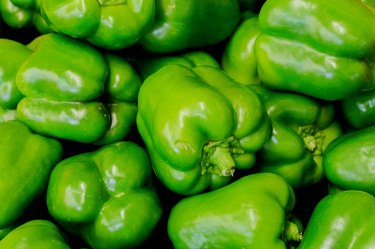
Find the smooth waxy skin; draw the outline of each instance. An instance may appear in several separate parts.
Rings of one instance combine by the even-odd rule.
[[[24,96],[17,107],[17,118],[28,125],[33,130],[43,135],[86,143],[92,143],[102,138],[107,132],[111,125],[111,115],[106,105],[98,100],[104,94],[109,68],[106,58],[98,50],[86,43],[60,34],[51,33],[36,37],[28,46],[33,52],[20,66],[17,72],[16,81],[17,87]]]
[[[176,0],[169,1],[163,0],[155,0],[156,10],[155,19],[151,27],[139,41],[142,47],[150,52],[164,53],[180,51],[185,49],[202,47],[215,44],[227,38],[235,28],[240,18],[240,10],[237,0],[223,0],[219,1],[211,0],[190,0],[192,1]]]
[[[109,73],[105,83],[104,96],[106,106],[110,114],[111,124],[105,135],[94,143],[98,145],[105,145],[125,139],[129,134],[131,130],[135,125],[136,115],[138,110],[137,105],[137,99],[140,87],[142,83],[141,78],[130,63],[124,59],[118,56],[110,54],[106,54],[106,58],[109,68]]]
[[[31,220],[17,227],[5,236],[0,242],[0,248],[5,249],[32,249],[36,248],[43,249],[70,249],[70,248],[62,233],[57,226],[50,221],[46,220]]]
[[[338,123],[335,119],[333,106],[328,103],[322,103],[317,100],[301,94],[280,92],[267,89],[259,85],[253,85],[249,87],[259,95],[263,102],[272,123],[272,134],[270,138],[259,152],[257,156],[259,171],[270,172],[281,175],[293,188],[298,188],[318,183],[323,179],[324,175],[322,162],[326,149],[330,142],[342,134],[342,131]]]
[[[53,31],[49,27],[40,13],[40,4],[41,0],[0,0],[0,13],[5,23],[9,26],[16,29],[29,28],[33,26],[41,33],[45,33]]]
[[[11,0],[11,2],[17,6],[23,7],[26,8],[30,8],[34,7],[36,3],[39,0]]]
[[[0,108],[0,123],[10,120],[12,120],[16,119],[16,110],[12,109],[5,109],[1,107]]]
[[[0,57],[2,58],[2,62],[0,65],[0,107],[7,109],[15,109],[19,101],[23,98],[23,94],[18,90],[16,83],[16,77],[19,66],[31,55],[32,52],[33,51],[26,47],[22,44],[12,40],[8,39],[0,39]]]
[[[202,66],[202,65],[215,67],[220,69],[220,65],[214,57],[210,54],[204,51],[196,50],[197,51],[192,51],[172,54],[168,55],[162,54],[163,55],[157,54],[149,54],[145,56],[134,59],[138,71],[139,71],[142,78],[144,80],[149,76],[164,66],[171,64],[177,64],[185,66],[189,68],[193,68],[197,66]]]
[[[323,165],[326,177],[333,184],[342,189],[354,189],[366,191],[375,196],[375,178],[374,174],[375,162],[375,126],[370,126],[358,130],[352,131],[337,138],[329,145],[323,158]]]
[[[183,199],[174,206],[168,220],[168,235],[176,249],[221,248],[287,248],[285,244],[287,240],[298,240],[302,237],[298,230],[289,230],[286,228],[287,220],[286,216],[292,212],[295,202],[295,197],[292,188],[279,176],[269,173],[256,173],[241,178],[219,189],[189,197]],[[286,237],[287,234],[292,237]]]
[[[1,136],[0,145],[1,154],[0,159],[0,169],[2,173],[0,176],[0,227],[5,228],[11,225],[21,216],[32,202],[46,189],[51,171],[62,157],[62,146],[57,140],[34,134],[21,122],[14,120],[0,123],[0,132]]]
[[[62,1],[44,0],[41,5],[41,11],[43,16],[52,29],[67,35],[74,37],[84,38],[99,47],[110,49],[119,49],[128,47],[136,43],[140,38],[151,26],[155,13],[155,4],[154,0],[119,0],[115,1],[103,0],[66,0]]]
[[[33,50],[33,54],[22,64],[17,73],[17,85],[20,91],[26,96],[41,97],[48,97],[57,100],[90,101],[101,95],[104,91],[104,85],[108,72],[108,68],[104,56],[97,50],[93,47],[81,41],[62,35],[51,33],[36,37],[28,46]]]
[[[306,227],[299,249],[314,249],[318,248],[325,249],[339,249],[343,248],[360,249],[367,249],[374,248],[375,242],[374,227],[375,229],[375,217],[372,211],[375,207],[375,201],[374,196],[362,191],[354,190],[348,190],[329,195],[320,200],[314,209]]]
[[[6,24],[13,28],[22,28],[27,26],[30,25],[30,24],[32,20],[33,14],[30,10],[21,8],[16,5],[10,0],[1,0],[0,3],[0,13],[2,18]]]
[[[103,103],[95,101],[87,102],[80,102],[58,101],[44,98],[24,97],[19,103],[16,110],[16,115],[17,119],[23,122],[27,125],[34,131],[40,134],[46,135],[62,139],[72,140],[85,143],[91,143],[96,141],[106,134],[110,127],[110,114],[108,109]]]
[[[258,60],[258,71],[261,81],[268,87],[281,90],[294,91],[327,100],[338,100],[356,94],[362,90],[374,87],[373,66],[368,60],[374,55],[375,37],[375,30],[370,28],[375,22],[375,15],[368,6],[358,1],[347,0],[343,1],[328,1],[312,0],[296,1],[272,0],[265,2],[259,14],[259,25],[262,32],[257,39],[255,46],[256,55]]]
[[[162,211],[158,196],[152,186],[152,172],[148,156],[143,148],[131,142],[122,141],[104,146],[95,151],[77,155],[63,160],[56,166],[51,175],[47,191],[47,206],[51,216],[71,232],[76,234],[82,238],[94,249],[100,249],[133,248],[141,245],[150,235],[160,218]]]
[[[360,129],[368,126],[375,125],[375,88],[374,90],[364,91],[358,94],[344,99],[340,101],[341,112],[343,116],[346,123],[351,127],[355,129]]]
[[[258,22],[258,16],[254,14],[246,18],[241,23],[232,35],[224,50],[222,58],[221,63],[223,70],[227,73],[237,81],[243,84],[259,84],[259,79],[257,69],[257,60],[254,49],[254,45],[256,39],[260,33]]]
[[[260,149],[269,137],[270,131],[270,124],[266,112],[257,95],[246,87],[235,82],[218,68],[207,66],[199,66],[191,68],[180,65],[166,65],[146,79],[140,90],[138,101],[137,127],[149,151],[153,167],[157,176],[170,190],[183,194],[192,194],[223,186],[230,181],[235,169],[249,169],[255,164],[255,152]]]

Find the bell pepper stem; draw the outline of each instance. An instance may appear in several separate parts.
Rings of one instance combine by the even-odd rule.
[[[235,169],[235,162],[232,155],[244,153],[243,149],[240,146],[239,141],[232,136],[224,140],[218,141],[211,141],[207,144],[205,146],[203,150],[203,156],[201,164],[202,168],[202,175],[206,173],[211,173],[216,174],[220,176],[233,176]]]
[[[304,126],[298,128],[298,132],[299,134],[302,138],[304,142],[305,146],[308,151],[314,155],[322,155],[322,148],[324,140],[324,135],[322,131],[314,124],[310,125]]]
[[[284,232],[282,237],[285,242],[289,242],[291,241],[296,242],[300,242],[302,239],[302,233],[299,228],[298,225],[292,222],[287,220],[285,224]]]

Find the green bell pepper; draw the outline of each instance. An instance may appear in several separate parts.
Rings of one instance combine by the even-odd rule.
[[[94,249],[100,249],[133,248],[140,245],[149,237],[156,226],[162,214],[161,204],[157,194],[152,187],[152,170],[148,156],[143,148],[133,142],[122,141],[104,146],[97,150],[76,155],[62,160],[52,171],[47,190],[47,205],[49,212],[53,218],[70,232],[79,236]]]
[[[261,32],[255,43],[255,51],[258,62],[258,73],[263,84],[270,88],[301,93],[325,100],[338,100],[355,94],[365,89],[375,88],[374,64],[369,61],[374,57],[375,35],[375,29],[371,28],[375,22],[375,14],[369,5],[361,1],[345,0],[324,1],[316,0],[291,1],[286,0],[268,0],[262,7],[259,14],[259,25]]]
[[[5,249],[36,249],[34,248],[43,249],[70,249],[68,242],[65,236],[59,229],[55,224],[48,220],[43,220],[39,219],[29,221],[17,227],[5,236],[0,242],[0,248]]]
[[[272,124],[272,133],[271,137],[259,151],[257,155],[257,170],[263,172],[271,172],[280,175],[294,188],[299,188],[318,183],[323,179],[324,175],[322,162],[325,151],[330,142],[342,134],[342,130],[335,118],[333,105],[329,102],[325,103],[312,98],[308,96],[296,93],[290,93],[270,90],[260,85],[250,85],[249,87],[259,95],[266,109]]]
[[[374,232],[375,222],[375,216],[371,214],[375,207],[375,197],[366,192],[355,190],[347,190],[337,193],[328,195],[318,202],[307,224],[302,241],[298,249],[310,249],[323,248],[327,249],[342,248],[373,248],[375,243],[375,236]]]
[[[177,64],[171,64],[163,67],[146,79],[140,89],[138,101],[137,128],[149,152],[156,175],[166,187],[177,193],[186,195],[195,194],[210,189],[221,187],[229,182],[234,174],[235,169],[250,169],[255,163],[255,152],[262,147],[269,137],[271,128],[269,119],[265,109],[257,95],[246,87],[234,81],[220,69],[208,66],[199,66],[192,68]]]
[[[17,117],[39,133],[59,138],[88,143],[94,143],[102,145],[122,140],[128,135],[135,122],[137,110],[136,102],[141,83],[141,78],[131,64],[122,57],[108,53],[101,53],[90,45],[66,36],[51,33],[40,36],[33,40],[27,47],[20,45],[20,53],[24,48],[32,51],[31,55],[15,66],[17,72],[14,78],[20,92],[24,95],[17,107]],[[80,54],[79,58],[75,54]]]
[[[2,173],[0,177],[0,228],[2,229],[10,226],[18,220],[31,204],[46,188],[51,171],[62,157],[63,151],[62,145],[55,139],[44,137],[33,133],[22,123],[15,120],[0,123],[0,131],[1,135],[0,146],[0,169]]]
[[[271,173],[258,173],[245,176],[219,189],[185,198],[178,202],[172,209],[168,221],[168,235],[176,249],[221,248],[270,248],[275,249],[287,248],[287,244],[292,241],[298,242],[302,236],[301,232],[296,224],[288,220],[294,208],[295,202],[295,193],[283,178]]]
[[[335,139],[327,148],[323,160],[323,166],[327,179],[333,184],[342,189],[353,189],[366,191],[375,196],[375,176],[373,172],[374,171],[375,155],[375,126],[370,126],[362,129],[349,132]]]
[[[17,85],[20,90],[25,96],[48,97],[58,100],[64,100],[87,101],[98,98],[104,91],[104,83],[108,73],[108,68],[104,56],[97,50],[91,46],[81,41],[57,34],[46,34],[37,37],[26,46],[34,52],[22,64],[17,75]]]
[[[15,109],[19,101],[24,97],[22,93],[18,90],[16,83],[16,78],[17,72],[21,64],[32,54],[32,50],[20,43],[9,39],[0,39],[0,56],[2,60],[0,64],[0,107],[7,109]]]
[[[118,0],[114,1],[108,0],[66,0],[62,1],[48,0],[43,0],[41,4],[41,13],[50,27],[57,32],[71,36],[85,39],[97,46],[108,49],[119,49],[129,47],[137,42],[144,33],[151,27],[155,13],[155,4],[154,0],[131,1],[123,0]]]
[[[221,60],[221,64],[224,71],[229,74],[232,78],[239,82],[243,84],[260,84],[257,69],[257,59],[255,55],[254,47],[255,41],[259,34],[260,34],[260,30],[258,22],[258,16],[254,14],[250,14],[241,22],[230,38],[228,42],[225,46]]]
[[[17,105],[17,118],[26,124],[34,131],[41,134],[86,143],[93,142],[101,138],[107,131],[110,125],[110,115],[105,105],[97,99],[104,93],[104,85],[108,72],[108,66],[104,57],[98,50],[83,42],[60,34],[49,33],[36,38],[27,46],[34,51],[19,67],[16,78],[17,87],[25,97]]]
[[[351,127],[349,128],[359,129],[373,125],[375,125],[375,89],[367,91],[362,91],[361,93],[342,99],[339,104],[340,111],[343,117],[343,121],[347,123]]]
[[[233,31],[236,27],[240,18],[240,10],[237,0],[223,0],[219,1],[211,0],[192,0],[188,1],[182,0],[165,1],[161,0],[155,0],[156,10],[155,19],[150,29],[149,28],[139,41],[140,45],[148,51],[160,53],[174,52],[186,49],[202,47],[216,44],[230,36]]]

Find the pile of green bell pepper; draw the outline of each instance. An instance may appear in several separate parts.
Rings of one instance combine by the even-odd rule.
[[[374,223],[370,210],[374,209],[375,181],[375,46],[375,0],[369,0],[192,0],[188,1],[178,0],[0,0],[0,203],[0,248],[123,249],[162,248],[166,249],[267,248],[300,249],[375,248]]]

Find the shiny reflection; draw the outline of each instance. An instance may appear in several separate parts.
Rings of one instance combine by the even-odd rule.
[[[77,211],[82,211],[85,204],[87,191],[87,185],[83,182],[82,182],[77,186],[79,187],[72,186],[70,185],[65,189],[64,202],[68,207],[76,210]]]
[[[125,174],[119,169],[117,164],[112,164],[105,172],[105,176],[108,190],[112,192],[114,192],[116,191],[116,187],[119,181],[119,179],[125,178]]]
[[[346,218],[338,218],[331,222],[333,223],[332,224],[330,234],[327,234],[326,238],[322,245],[322,248],[335,248],[337,247],[336,242],[337,244],[337,238],[338,236],[339,238],[346,228],[347,230],[347,225]]]
[[[317,8],[316,4],[313,3],[308,1],[300,0],[295,0],[291,2],[291,4],[292,8],[299,9],[313,10]]]
[[[69,85],[65,87],[60,90],[76,93],[78,91],[83,88],[83,81],[80,75],[70,70],[69,70],[64,73],[64,74],[69,80],[69,84],[66,85]]]
[[[251,230],[255,230],[257,227],[259,220],[260,216],[259,215],[254,209],[255,208],[249,208],[247,217],[249,218],[249,225],[251,229]]]
[[[106,203],[106,206],[102,209],[100,222],[101,220],[101,225],[111,232],[115,232],[121,229],[125,226],[125,222],[127,213],[127,206],[120,202],[118,198],[115,198]]]
[[[344,26],[338,22],[334,21],[332,21],[332,26],[337,33],[340,34],[345,34],[347,32]]]
[[[113,16],[109,15],[106,15],[104,19],[104,17],[101,18],[101,25],[107,27],[109,29],[114,29],[114,21],[115,23]]]

